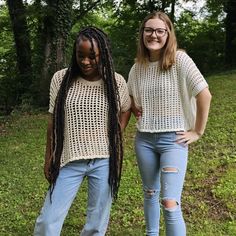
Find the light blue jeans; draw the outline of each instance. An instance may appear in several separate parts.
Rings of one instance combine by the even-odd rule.
[[[88,180],[88,201],[86,222],[80,236],[104,236],[108,225],[109,218],[112,200],[110,186],[108,182],[109,170],[109,157],[104,159],[82,160],[71,162],[61,168],[52,196],[52,202],[50,202],[50,194],[48,192],[41,212],[36,221],[34,232],[34,236],[59,236],[61,231],[64,220],[75,197],[84,178],[87,176]]]
[[[163,209],[167,236],[186,236],[186,228],[181,209],[181,197],[187,164],[188,152],[188,147],[182,144],[175,143],[176,137],[176,132],[152,133],[137,132],[135,140],[135,149],[139,168],[142,180],[144,193],[144,210],[146,225],[146,232],[148,236],[155,236],[159,235],[160,207],[160,202],[159,197],[161,193],[161,201],[170,200],[176,202],[176,206],[169,208],[163,206]]]

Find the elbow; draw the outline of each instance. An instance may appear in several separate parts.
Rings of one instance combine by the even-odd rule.
[[[212,99],[212,95],[208,89],[208,95],[207,96],[210,103]]]

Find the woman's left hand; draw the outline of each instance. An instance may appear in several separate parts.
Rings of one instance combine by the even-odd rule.
[[[178,131],[176,132],[177,136],[176,143],[181,144],[179,143],[184,143],[182,144],[187,145],[198,140],[201,136],[201,135],[197,133],[197,132],[193,130],[188,130],[190,131]]]

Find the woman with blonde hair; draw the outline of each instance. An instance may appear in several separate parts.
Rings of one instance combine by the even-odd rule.
[[[137,133],[135,139],[135,149],[139,168],[143,184],[144,198],[144,210],[146,225],[146,236],[159,235],[160,206],[160,201],[163,208],[167,236],[186,236],[186,228],[181,208],[181,197],[187,165],[188,153],[188,145],[196,141],[203,135],[206,125],[210,106],[211,96],[206,81],[191,58],[183,50],[177,50],[177,42],[172,22],[166,14],[162,12],[155,12],[148,15],[143,21],[140,28],[136,62],[132,67],[129,74],[128,85],[129,91],[132,101],[132,111],[137,119]]]

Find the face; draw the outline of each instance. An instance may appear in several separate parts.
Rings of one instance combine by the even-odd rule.
[[[150,19],[145,23],[143,33],[143,41],[145,46],[149,51],[150,54],[156,54],[160,53],[160,50],[164,47],[167,40],[168,35],[167,28],[166,24],[161,20],[157,18],[153,18],[155,19]]]
[[[95,80],[99,79],[98,62],[99,64],[99,50],[96,42],[94,41],[93,40],[93,45],[94,53],[92,50],[92,46],[89,40],[87,39],[80,39],[76,46],[76,57],[77,63],[82,73],[83,78],[89,80]]]

